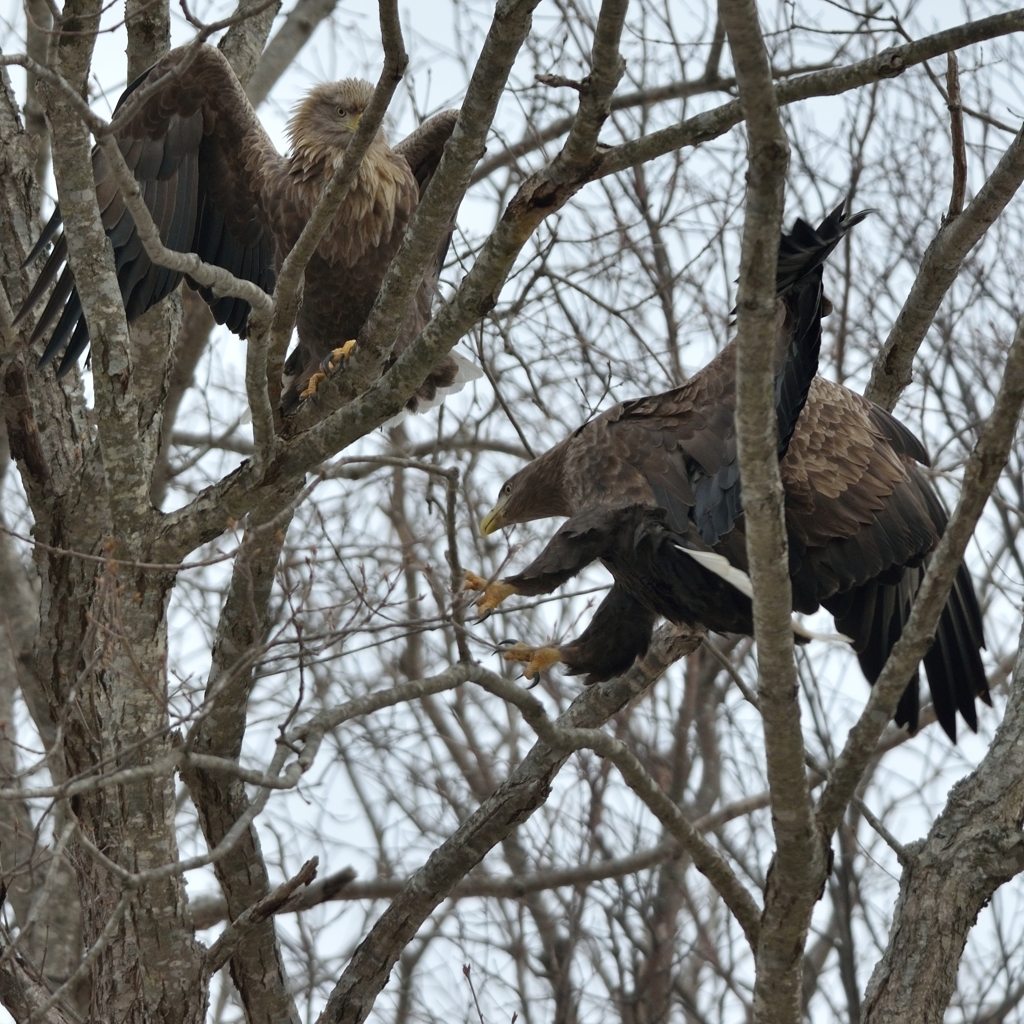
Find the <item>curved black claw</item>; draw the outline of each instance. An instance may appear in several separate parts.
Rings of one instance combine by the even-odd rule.
[[[513,638],[505,638],[498,642],[496,646],[496,653],[501,654],[503,648],[510,648],[521,642]],[[524,689],[531,690],[540,684],[541,678],[538,672],[533,679],[528,682]]]

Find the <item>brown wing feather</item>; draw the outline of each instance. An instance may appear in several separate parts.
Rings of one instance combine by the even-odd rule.
[[[440,162],[444,147],[453,131],[460,111],[452,109],[444,111],[429,118],[393,148],[395,153],[406,160],[418,185],[421,200]],[[447,230],[442,236],[427,268],[402,331],[393,349],[392,355],[395,359],[419,334],[430,320],[433,301],[438,289],[441,271],[445,263],[455,228],[454,214]],[[431,404],[435,399],[438,391],[450,387],[459,376],[460,366],[450,354],[434,366],[409,403],[409,408],[415,411],[420,404]]]
[[[851,636],[866,678],[874,683],[908,618],[928,560],[946,525],[946,514],[921,466],[928,458],[921,442],[892,416],[841,386],[816,377],[781,470],[786,492],[794,607],[811,612],[822,603],[835,616],[837,628]],[[935,641],[923,660],[940,725],[955,742],[957,709],[971,728],[976,729],[975,696],[988,701],[986,676],[980,654],[984,642],[981,615],[967,569],[962,564],[938,625]],[[894,719],[916,730],[918,715],[918,678],[915,672],[904,693]]]
[[[734,348],[730,346],[679,389],[619,404],[588,423],[576,433],[566,471],[576,505],[646,503],[666,508],[672,528],[686,531],[695,502],[693,482],[696,475],[712,476],[736,461],[733,416],[735,401]]]
[[[875,524],[884,508],[914,519],[933,520],[931,490],[911,458],[897,451],[879,427],[873,404],[846,388],[818,377],[812,384],[810,396],[780,469],[787,497],[787,517],[790,533],[805,547],[817,547],[850,538]],[[926,553],[938,540],[932,529],[931,536],[902,544],[897,560],[903,564]]]
[[[453,132],[459,113],[455,108],[441,112],[427,119],[404,139],[393,147],[393,152],[397,155],[403,157],[410,167],[419,187],[419,192],[421,199],[440,162],[444,147]]]
[[[227,60],[215,49],[204,45],[184,73],[156,91],[117,133],[117,143],[135,177],[167,247],[196,253],[203,259],[272,291],[274,276],[274,245],[269,223],[268,175],[281,160],[261,126]],[[116,269],[128,319],[133,321],[177,286],[182,276],[153,264],[145,253],[103,153],[97,149],[92,160],[102,221],[114,248]],[[59,311],[60,316],[40,363],[48,362],[68,343],[58,373],[66,372],[88,344],[88,335],[62,238],[59,207],[41,241],[57,240],[34,289],[17,317],[23,318],[50,284],[59,280],[58,292],[66,297],[43,315],[33,335],[33,341],[42,336]],[[244,331],[249,305],[236,299],[217,299],[201,288],[217,319],[239,334]],[[172,51],[126,90],[119,107],[140,85],[153,83],[182,59],[182,49]]]

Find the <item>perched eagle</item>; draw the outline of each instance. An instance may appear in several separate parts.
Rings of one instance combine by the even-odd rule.
[[[117,133],[117,141],[167,247],[196,255],[271,293],[280,263],[293,247],[350,142],[374,89],[368,82],[352,79],[319,85],[300,103],[288,126],[291,154],[282,158],[266,134],[228,62],[217,49],[204,45],[184,72],[158,89]],[[299,342],[287,360],[283,411],[293,410],[304,392],[311,393],[321,378],[321,364],[348,354],[371,309],[385,275],[455,125],[457,110],[434,115],[392,150],[382,129],[371,143],[348,194],[307,267],[297,323]],[[30,262],[55,238],[53,249],[15,321],[22,320],[55,281],[56,285],[30,339],[35,343],[57,320],[39,363],[43,366],[64,350],[57,376],[64,375],[89,345],[88,330],[70,266],[58,207],[29,256]],[[116,269],[128,320],[133,321],[177,287],[182,275],[153,264],[146,254],[103,153],[93,151],[93,169],[102,221],[114,250]],[[429,320],[430,304],[450,238],[449,231],[427,271],[391,354],[393,360]],[[473,375],[474,367],[453,355],[437,364],[409,403],[410,408]],[[208,289],[199,288],[218,322],[244,337],[250,305],[237,298],[216,298]],[[147,82],[154,82],[181,62],[183,49],[168,54],[127,88],[117,107]]]
[[[592,420],[502,484],[499,501],[480,526],[485,535],[505,526],[553,516],[569,517],[537,558],[519,574],[492,583],[468,573],[466,589],[484,591],[477,607],[488,613],[510,594],[534,595],[551,592],[598,558],[609,568],[615,582],[584,633],[561,647],[532,648],[517,643],[504,657],[527,663],[527,675],[562,661],[570,674],[586,674],[588,683],[612,677],[646,652],[657,616],[722,632],[754,632],[735,435],[735,351],[733,342],[684,385],[666,393],[620,403]],[[907,619],[930,556],[946,524],[945,512],[921,467],[929,462],[921,442],[889,413],[846,388],[816,376],[821,335],[820,319],[830,308],[822,292],[822,262],[861,215],[848,216],[842,204],[815,229],[800,220],[780,244],[776,330],[776,404],[794,609],[809,614],[824,605],[856,651],[866,678],[875,682]],[[991,703],[979,650],[984,646],[981,617],[970,576],[961,564],[925,664],[938,720],[955,742],[957,709],[976,730],[975,696]],[[917,729],[919,684],[916,673],[902,697],[894,720]]]

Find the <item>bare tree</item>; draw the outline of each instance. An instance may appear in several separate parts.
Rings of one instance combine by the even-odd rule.
[[[1021,644],[1023,466],[1014,442],[1024,393],[1024,332],[1019,287],[1024,218],[1015,197],[1024,175],[1024,10],[1004,5],[695,3],[459,0],[403,12],[390,0],[353,11],[330,0],[193,5],[11,2],[0,25],[0,317],[5,438],[0,560],[0,892],[0,1003],[17,1022],[470,1020],[692,1022],[1024,1021],[1023,945],[1016,915],[1024,863],[1024,657]],[[548,599],[511,601],[481,623],[461,585],[467,567],[496,578],[551,532],[543,521],[494,538],[475,530],[504,476],[613,402],[678,385],[737,334],[738,425],[757,640],[661,626],[650,652],[621,677],[585,689],[554,671],[529,691],[497,654],[505,637],[538,642],[579,632],[608,583],[598,568]],[[283,104],[319,77],[369,74],[379,83],[357,138],[268,299],[259,296],[247,344],[231,338],[186,287],[128,327],[92,185],[91,146],[111,147],[113,97],[172,44],[215,41],[279,137]],[[845,194],[875,211],[829,261],[823,371],[896,413],[926,441],[950,519],[901,640],[870,692],[847,649],[821,644],[795,650],[767,347],[779,229],[799,213],[813,221]],[[454,104],[461,119],[349,362],[282,426],[273,409],[306,265],[385,110],[400,129]],[[994,708],[956,748],[935,733],[927,706],[916,737],[888,725],[906,680],[927,649],[956,569],[966,553],[983,605]],[[58,381],[13,322],[35,272],[22,266],[49,207],[49,160],[93,344],[90,367]],[[458,228],[430,325],[381,373],[423,269],[457,209]],[[431,365],[457,345],[485,376],[432,413],[392,423]],[[191,263],[193,279],[238,293],[241,283]],[[150,234],[156,261],[184,266]]]

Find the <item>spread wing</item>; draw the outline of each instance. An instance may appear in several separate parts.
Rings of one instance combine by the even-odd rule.
[[[875,578],[893,566],[920,565],[924,556],[934,548],[945,525],[945,515],[934,491],[916,461],[916,452],[909,452],[894,429],[895,419],[862,397],[837,384],[816,377],[807,406],[780,468],[784,482],[794,584],[801,601],[818,603],[833,594]]]
[[[266,212],[268,176],[280,159],[226,59],[215,49],[204,45],[186,70],[157,90],[116,134],[117,143],[137,181],[165,245],[179,251],[192,253],[272,292],[274,281],[274,242]],[[56,285],[32,333],[32,343],[43,337],[56,320],[39,365],[45,365],[64,349],[58,375],[66,373],[89,344],[88,331],[70,265],[58,206],[28,259],[33,261],[51,240],[55,243],[15,322],[24,318],[51,285]],[[105,157],[97,148],[93,154],[93,168],[102,222],[114,250],[116,270],[128,321],[132,322],[176,288],[182,275],[153,264],[146,254]],[[206,288],[200,290],[218,321],[243,334],[250,306],[239,299],[214,297]],[[183,49],[172,51],[130,86],[118,102],[118,109],[139,88],[155,83],[182,60]]]
[[[812,611],[820,602],[834,615],[838,629],[851,637],[867,680],[874,683],[906,622],[930,556],[946,525],[946,514],[922,467],[928,458],[919,440],[890,414],[837,384],[817,378],[781,469],[786,494],[794,607]],[[985,647],[981,615],[969,573],[962,564],[940,619],[935,642],[923,659],[937,716],[944,730],[955,740],[957,709],[971,728],[976,729],[975,697],[991,702],[980,651]],[[916,673],[901,699],[895,722],[917,728],[918,686]]]

